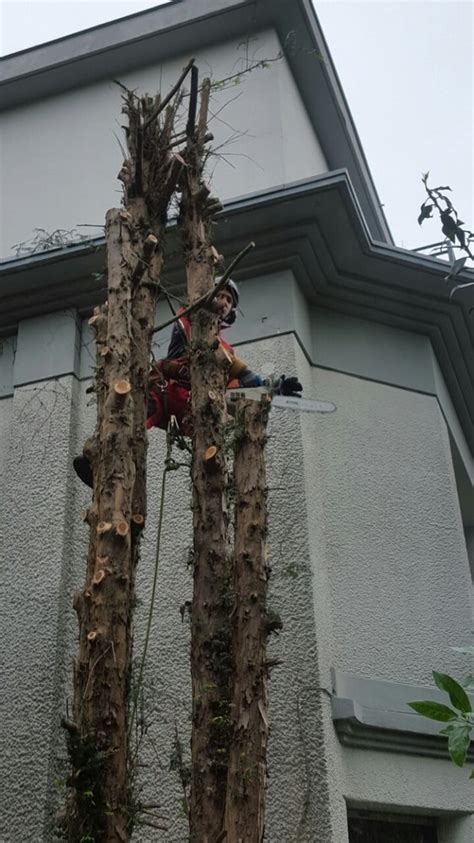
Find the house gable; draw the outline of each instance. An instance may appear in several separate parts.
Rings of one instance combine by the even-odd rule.
[[[69,90],[71,96],[79,89],[155,64],[158,56],[162,64],[195,53],[197,44],[202,51],[231,40],[241,42],[253,33],[273,29],[284,48],[285,58],[309,118],[309,123],[329,169],[347,168],[354,185],[373,237],[385,241],[391,238],[358,136],[314,10],[309,0],[177,0],[169,4],[116,21],[7,57],[0,62],[0,110],[19,108],[24,102],[39,101]],[[293,91],[286,90],[291,102],[282,108],[281,115],[290,131],[289,144],[294,160],[299,159],[303,147],[308,148],[310,133],[305,130],[304,144],[291,136],[295,97]],[[292,180],[289,173],[284,183]]]

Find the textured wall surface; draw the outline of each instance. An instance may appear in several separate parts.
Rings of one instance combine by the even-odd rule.
[[[16,337],[3,337],[0,342],[0,399],[12,393],[13,381],[13,362],[15,354],[16,342]]]
[[[466,665],[448,649],[466,640],[471,625],[472,607],[470,574],[446,427],[435,398],[338,374],[318,370],[315,376],[318,394],[335,402],[338,408],[330,423],[319,428],[320,468],[324,492],[324,509],[327,567],[330,584],[334,651],[334,666],[349,673],[417,684],[430,683],[432,668],[462,670]]]
[[[271,415],[268,447],[271,585],[270,605],[283,616],[284,631],[271,642],[271,654],[284,662],[273,671],[270,687],[270,741],[267,839],[272,843],[347,843],[346,803],[397,810],[457,813],[471,809],[472,793],[465,776],[446,761],[342,748],[333,729],[330,704],[330,667],[360,676],[429,685],[431,667],[461,673],[466,665],[454,657],[448,646],[464,642],[470,625],[470,578],[445,425],[435,398],[310,366],[294,336],[286,335],[240,345],[239,353],[253,369],[301,374],[307,396],[336,401],[337,412],[330,415],[304,415],[275,409]],[[88,532],[79,515],[90,494],[70,471],[71,459],[93,427],[95,410],[86,391],[89,382],[67,377],[16,388],[14,396],[0,401],[2,444],[2,569],[3,671],[2,731],[5,739],[0,839],[6,843],[51,841],[51,819],[62,798],[64,749],[59,721],[71,696],[71,666],[77,631],[71,596],[83,577]],[[187,837],[179,777],[171,767],[176,728],[187,756],[190,726],[189,623],[179,610],[192,595],[188,561],[191,538],[190,485],[184,467],[169,477],[156,601],[145,671],[139,779],[143,800],[160,804],[164,833],[138,828],[134,840],[182,843]],[[155,565],[156,533],[164,450],[163,433],[151,431],[149,461],[149,517],[137,583],[139,600],[135,618],[135,659],[141,659]],[[443,843],[468,843],[469,823],[446,817]],[[83,345],[83,372],[90,351]]]
[[[2,736],[5,743],[1,756],[6,767],[4,777],[1,840],[12,841],[43,839],[44,807],[50,784],[50,761],[58,747],[52,745],[52,727],[59,705],[64,709],[64,699],[58,696],[62,657],[63,593],[72,559],[67,551],[70,531],[69,515],[73,480],[69,470],[77,407],[77,383],[69,377],[58,381],[46,381],[39,385],[17,389],[13,399],[0,402],[0,412],[9,405],[11,428],[6,440],[4,471],[7,480],[2,498],[2,580],[1,597],[4,644],[2,648]]]
[[[309,537],[312,546],[313,594],[323,705],[322,729],[328,761],[328,788],[336,841],[347,841],[346,805],[371,809],[438,814],[472,809],[472,793],[467,775],[448,761],[342,748],[332,727],[329,695],[323,691],[331,687],[330,666],[356,675],[430,686],[432,668],[464,676],[468,668],[465,657],[456,657],[449,647],[467,639],[472,622],[472,587],[446,427],[435,398],[321,369],[307,367],[308,381],[304,383],[313,396],[336,402],[337,412],[329,416],[303,416]],[[446,817],[440,828],[443,843],[465,843],[472,838],[474,818]],[[306,360],[298,348],[298,372],[305,371]]]
[[[0,176],[1,196],[9,195],[14,206],[2,221],[0,256],[8,255],[13,245],[32,237],[34,227],[51,232],[58,228],[71,229],[82,223],[103,225],[107,208],[119,204],[120,185],[116,178],[121,165],[121,154],[118,139],[122,140],[121,91],[113,81],[98,83],[6,112],[0,118],[2,141],[0,156]],[[241,77],[241,84],[212,93],[210,126],[215,137],[214,146],[218,152],[209,162],[213,185],[222,201],[327,171],[327,167],[285,58]],[[247,47],[235,41],[194,53],[202,74],[208,73],[217,81],[246,67]],[[159,90],[166,92],[172,85],[190,56],[181,56],[172,61],[123,75],[120,80],[130,88],[153,94]],[[267,31],[253,38],[248,46],[248,60],[273,59],[279,54],[280,46],[275,32]],[[79,229],[80,233],[101,235],[99,227],[95,233],[93,229]],[[29,143],[35,137],[35,155],[31,157]],[[21,184],[28,193],[21,194]]]

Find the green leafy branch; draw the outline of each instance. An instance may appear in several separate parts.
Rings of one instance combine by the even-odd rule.
[[[460,767],[464,766],[471,741],[471,734],[474,729],[474,715],[468,693],[474,691],[474,676],[470,675],[460,684],[453,678],[446,674],[433,671],[433,678],[436,685],[440,690],[448,694],[450,706],[431,700],[409,702],[408,705],[419,715],[438,722],[446,723],[445,727],[438,734],[448,737],[448,752],[453,763]],[[459,652],[474,655],[474,646],[465,648],[452,648]],[[470,778],[474,780],[474,769],[470,773]]]
[[[469,246],[474,239],[474,233],[463,227],[465,223],[460,218],[450,198],[446,195],[446,191],[452,191],[449,185],[433,187],[428,186],[429,171],[423,174],[421,178],[425,188],[427,196],[420,208],[420,213],[418,217],[418,224],[421,225],[426,219],[433,218],[433,211],[436,210],[440,219],[442,231],[446,238],[452,245],[452,249],[460,249],[465,253],[465,257],[453,258],[451,269],[445,280],[450,281],[458,275],[464,267],[468,259],[474,260],[474,254]],[[450,294],[450,298],[459,287],[471,286],[473,282],[462,282],[453,287]]]

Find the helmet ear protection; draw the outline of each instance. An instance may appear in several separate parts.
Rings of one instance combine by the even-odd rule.
[[[236,312],[235,308],[233,308],[222,322],[221,325],[223,327],[230,327],[235,322],[236,318]]]
[[[239,303],[239,292],[238,288],[236,284],[232,279],[228,279],[225,290],[226,289],[229,291],[232,297],[233,301],[233,309],[237,308]]]
[[[233,308],[237,308],[239,303],[239,291],[236,283],[231,279],[227,279],[224,289],[228,291],[231,295],[233,302]],[[215,285],[218,285],[220,283],[222,276],[217,276],[215,279]]]
[[[224,288],[226,290],[231,294],[233,304],[230,312],[221,323],[222,327],[230,327],[236,321],[236,309],[239,303],[239,291],[236,283],[232,279],[228,279]],[[215,283],[218,284],[222,276],[215,279]]]

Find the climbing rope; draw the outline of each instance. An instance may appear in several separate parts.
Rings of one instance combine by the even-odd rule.
[[[166,482],[168,472],[177,470],[182,466],[188,467],[186,463],[180,463],[175,461],[172,456],[173,443],[177,440],[179,446],[180,434],[173,416],[166,435],[167,448],[162,479],[157,531],[155,559],[151,597],[147,620],[144,646],[135,689],[132,700],[132,709],[129,722],[128,737],[130,739],[136,715],[139,696],[142,686],[144,669],[150,636],[155,603],[159,566],[162,528],[165,502]]]

